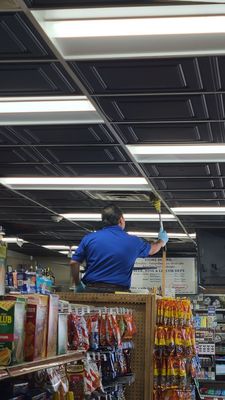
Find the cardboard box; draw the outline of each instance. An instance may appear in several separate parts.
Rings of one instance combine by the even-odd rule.
[[[65,354],[67,353],[68,345],[68,324],[67,322],[68,318],[68,314],[64,313],[59,313],[58,316],[58,340],[57,353],[58,355]]]
[[[57,344],[58,324],[58,310],[59,296],[53,294],[48,296],[49,300],[48,307],[48,320],[47,337],[46,356],[49,357],[55,356],[57,353]]]
[[[48,296],[44,295],[35,294],[24,295],[27,299],[27,310],[25,342],[25,360],[28,361],[39,360],[37,359],[45,358],[46,354],[47,330],[48,306]]]
[[[0,365],[3,366],[13,365],[24,361],[24,334],[26,311],[26,302],[17,300],[2,300],[0,303]]]

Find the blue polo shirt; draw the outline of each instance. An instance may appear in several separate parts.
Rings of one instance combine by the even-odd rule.
[[[89,234],[83,238],[78,248],[74,253],[72,259],[81,263],[85,260],[87,265],[85,274],[83,278],[83,283],[94,283],[99,282],[125,286],[126,288],[130,288],[132,271],[135,261],[138,257],[143,258],[148,257],[151,247],[150,243],[136,236],[130,235],[123,230],[120,226],[116,225],[117,226],[110,226]]]

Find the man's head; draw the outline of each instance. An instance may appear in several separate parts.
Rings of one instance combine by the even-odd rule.
[[[122,210],[118,207],[113,204],[109,204],[109,205],[103,208],[102,213],[102,221],[104,226],[108,226],[119,225],[123,230],[125,227],[125,220],[123,216]]]

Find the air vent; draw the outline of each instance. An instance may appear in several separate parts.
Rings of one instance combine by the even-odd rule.
[[[111,201],[130,201],[135,202],[133,201],[140,202],[144,202],[149,201],[149,197],[148,194],[137,192],[133,192],[111,191],[97,192],[93,191],[89,192],[90,191],[85,191],[86,194],[91,198],[96,200]]]

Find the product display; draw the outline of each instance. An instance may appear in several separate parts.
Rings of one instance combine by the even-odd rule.
[[[26,307],[26,302],[22,300],[4,300],[0,301],[0,365],[5,366],[11,365],[16,363],[20,363],[24,361],[24,345],[25,329]]]
[[[55,278],[53,272],[48,268],[43,268],[38,266],[34,269],[31,265],[31,267],[19,265],[17,269],[13,270],[11,266],[7,266],[7,271],[5,275],[5,285],[9,290],[12,293],[31,294],[36,293],[45,294],[49,294],[52,292],[52,288],[55,283]]]
[[[136,328],[132,312],[129,310],[119,308],[115,309],[83,307],[79,307],[75,305],[71,305],[72,311],[68,317],[68,336],[69,348],[72,350],[83,350],[88,351],[83,371],[80,367],[74,369],[69,367],[69,372],[70,390],[73,390],[73,386],[75,382],[79,382],[79,391],[82,399],[82,390],[84,391],[83,395],[90,397],[93,393],[100,398],[107,398],[104,396],[114,396],[113,399],[122,399],[124,395],[124,386],[131,381],[127,378],[132,376],[131,365],[131,354],[133,346],[132,340],[136,332]],[[82,376],[84,379],[84,386],[81,385]],[[124,377],[123,383],[119,380]]]
[[[196,340],[199,356],[201,363],[201,368],[197,376],[196,383],[200,397],[204,399],[207,398],[211,399],[218,396],[221,397],[225,396],[225,386],[224,382],[225,372],[225,295],[202,295],[204,294],[192,298],[193,305],[194,319],[196,330]]]
[[[30,371],[26,362],[30,362],[31,373],[24,380],[14,379],[8,386],[5,382],[2,387],[4,395],[4,400],[35,400],[46,399],[57,400],[112,399],[125,400],[124,393],[126,385],[134,381],[131,365],[131,354],[134,346],[133,339],[136,332],[136,328],[132,311],[124,308],[103,308],[73,305],[59,299],[58,295],[24,294],[8,295],[4,301],[0,301],[0,357],[2,368],[21,363],[20,369]],[[86,352],[86,356],[83,361],[73,362],[71,357],[70,363],[60,361],[58,366],[52,365],[57,352],[61,354],[67,353],[72,355],[80,351]],[[34,361],[38,369],[38,362],[46,361],[37,373],[32,367]],[[3,341],[7,334],[7,342]],[[48,360],[52,360],[48,366]],[[11,370],[7,371],[11,375]]]
[[[157,300],[157,314],[156,318],[157,324],[155,331],[154,364],[154,398],[158,400],[165,399],[194,399],[194,381],[197,371],[196,351],[195,340],[195,331],[193,325],[190,299],[183,299],[163,298]]]

